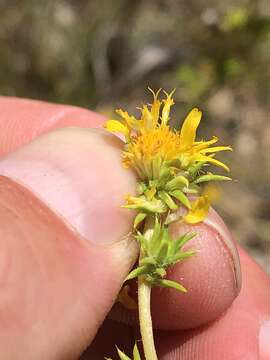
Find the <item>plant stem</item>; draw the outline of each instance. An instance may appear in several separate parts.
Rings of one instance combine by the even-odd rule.
[[[145,357],[146,360],[158,360],[155,348],[152,323],[151,314],[150,300],[151,296],[151,286],[144,280],[143,276],[139,276],[138,283],[138,302],[139,312],[140,330],[142,338],[143,345]]]
[[[151,285],[146,282],[143,276],[138,276],[138,303],[139,315],[140,329],[143,345],[145,357],[146,360],[158,360],[154,342],[153,330],[151,314]],[[154,218],[148,218],[145,224],[144,233],[145,238],[150,239],[152,235],[153,231],[154,222]],[[144,255],[143,250],[141,247],[140,254],[140,260]]]

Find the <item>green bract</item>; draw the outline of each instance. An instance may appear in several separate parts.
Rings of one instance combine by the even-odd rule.
[[[133,349],[133,357],[132,359],[129,357],[123,352],[119,349],[117,347],[117,350],[120,360],[141,360],[141,359],[138,349],[136,342]],[[110,358],[104,358],[107,360],[113,360]]]
[[[139,232],[136,237],[140,244],[142,252],[138,267],[131,271],[126,280],[130,280],[139,276],[144,276],[145,280],[152,286],[172,287],[178,290],[186,292],[186,289],[181,285],[173,281],[165,280],[163,279],[166,274],[166,269],[170,266],[180,261],[182,261],[190,257],[196,253],[192,250],[188,251],[182,251],[183,246],[191,239],[195,236],[195,233],[188,233],[175,240],[172,239],[169,233],[167,225],[162,224],[156,217],[153,229],[151,227],[143,234]]]

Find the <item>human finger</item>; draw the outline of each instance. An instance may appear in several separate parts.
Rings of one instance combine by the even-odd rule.
[[[113,303],[124,279],[136,255],[136,246],[128,236],[133,216],[121,209],[123,192],[133,191],[135,183],[132,175],[121,168],[119,140],[99,130],[89,130],[74,128],[68,128],[44,135],[27,145],[3,158],[0,163],[0,199],[1,259],[1,317],[5,326],[1,326],[1,356],[6,359],[18,359],[18,352],[28,359],[75,359],[91,341]]]
[[[65,105],[53,104],[41,101],[26,99],[11,97],[0,97],[0,107],[1,111],[0,122],[0,156],[15,150],[20,146],[29,142],[38,136],[51,130],[71,126],[77,126],[83,128],[87,127],[98,128],[102,127],[104,120],[102,116],[89,110],[73,106]]]
[[[231,360],[241,359],[246,360],[270,360],[270,305],[269,301],[270,293],[270,279],[256,263],[242,250],[240,250],[243,279],[242,289],[238,297],[227,311],[216,321],[210,324],[193,330],[168,332],[162,331],[156,336],[156,342],[158,346],[159,355],[159,359],[164,360],[182,359],[187,360],[191,359],[210,360],[222,359]]]

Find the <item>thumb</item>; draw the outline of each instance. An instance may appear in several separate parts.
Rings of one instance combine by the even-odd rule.
[[[121,209],[123,194],[134,191],[135,182],[132,175],[121,168],[119,140],[100,130],[90,130],[75,128],[66,128],[41,136],[31,143],[8,155],[0,163],[0,187],[1,270],[0,275],[1,290],[0,301],[0,336],[1,340],[0,347],[1,358],[13,360],[19,357],[30,359],[72,359],[78,357],[91,340],[110,309],[125,277],[135,259],[137,250],[136,245],[127,235],[132,222],[131,214]]]

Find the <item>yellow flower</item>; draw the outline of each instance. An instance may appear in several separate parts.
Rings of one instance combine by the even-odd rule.
[[[199,196],[201,192],[199,185],[210,181],[230,180],[230,178],[203,171],[204,166],[211,164],[229,171],[228,166],[214,157],[219,151],[231,150],[231,146],[213,146],[218,140],[217,136],[205,141],[196,141],[197,130],[202,117],[201,111],[196,108],[192,109],[185,119],[179,132],[169,127],[171,106],[174,105],[173,95],[174,91],[165,94],[164,98],[160,99],[160,89],[156,94],[151,90],[153,97],[152,105],[143,105],[141,109],[141,116],[137,119],[121,109],[117,110],[120,120],[109,120],[104,127],[109,131],[122,133],[125,137],[125,145],[122,155],[122,159],[124,167],[134,169],[139,177],[141,189],[138,196],[126,196],[126,208],[138,210],[141,218],[150,213],[163,214],[167,211],[173,211],[184,205],[189,211],[184,217],[185,221],[192,224],[202,221],[207,215],[209,208],[209,198],[205,195]],[[188,194],[198,195],[198,199],[190,204]]]
[[[191,224],[195,224],[200,222],[203,221],[208,214],[210,206],[210,204],[209,199],[207,195],[202,195],[204,196],[201,196],[197,199],[191,204],[191,208],[188,212],[183,218],[185,222]]]
[[[173,168],[179,171],[188,170],[193,166],[199,163],[205,165],[208,163],[221,167],[228,171],[228,167],[223,163],[215,158],[216,153],[225,150],[231,150],[230,146],[211,146],[218,141],[217,136],[208,141],[196,141],[196,134],[202,115],[201,111],[195,108],[190,112],[184,121],[180,132],[170,129],[169,124],[171,107],[174,103],[172,96],[174,91],[169,94],[165,93],[165,99],[159,100],[160,89],[157,93],[152,92],[154,97],[153,102],[150,106],[144,105],[141,110],[141,117],[138,119],[124,111],[118,109],[117,113],[121,116],[121,120],[110,120],[106,123],[105,128],[113,132],[120,132],[124,134],[126,141],[126,147],[123,153],[123,163],[125,167],[132,168],[136,171],[140,179],[145,180],[159,179],[164,164],[169,165],[173,164]]]
[[[182,150],[186,150],[190,149],[193,145],[195,141],[196,136],[196,132],[201,120],[202,112],[196,108],[194,108],[188,115],[185,120],[182,126],[180,133],[180,138],[182,149]]]
[[[116,120],[109,120],[106,124],[106,129],[111,132],[116,132],[123,133],[127,139],[129,136],[129,134],[130,132],[127,126]]]

